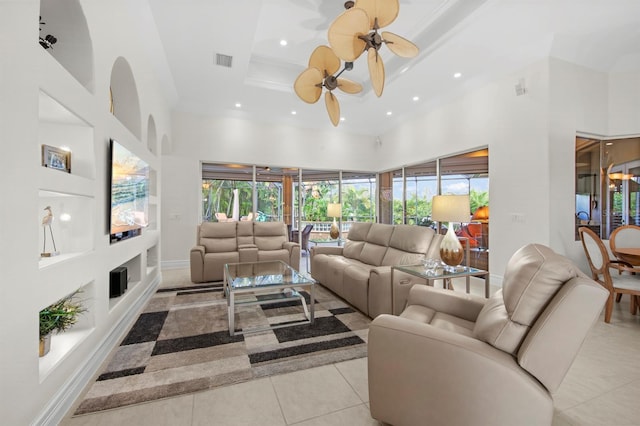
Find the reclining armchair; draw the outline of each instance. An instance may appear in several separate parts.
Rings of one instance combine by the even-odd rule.
[[[550,425],[553,417],[553,394],[559,387],[591,327],[600,315],[608,294],[604,288],[578,270],[571,261],[544,246],[532,244],[519,249],[509,261],[505,272],[502,289],[489,299],[421,285],[411,287],[406,307],[400,316],[380,315],[370,325],[368,341],[369,409],[373,418],[394,425]]]

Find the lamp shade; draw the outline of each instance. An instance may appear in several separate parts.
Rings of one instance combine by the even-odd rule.
[[[487,222],[489,219],[489,207],[487,206],[481,206],[474,212],[472,217],[471,220],[475,222]]]
[[[336,218],[337,217],[341,217],[341,205],[337,203],[329,203],[327,206],[327,216],[330,217]]]
[[[452,222],[467,223],[470,219],[470,201],[468,195],[438,195],[433,197],[432,202],[432,220],[440,222]]]

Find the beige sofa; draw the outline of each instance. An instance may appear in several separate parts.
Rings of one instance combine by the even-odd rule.
[[[372,318],[384,313],[392,313],[391,265],[419,264],[425,257],[439,258],[439,247],[442,236],[435,234],[434,230],[422,226],[380,224],[374,223],[353,223],[349,231],[347,239],[343,247],[327,246],[316,246],[311,249],[311,275],[320,283]],[[401,274],[394,274],[394,279],[399,278]]]
[[[242,221],[240,222],[205,222],[198,226],[197,233],[197,244],[190,253],[191,281],[197,283],[223,280],[223,266],[228,263],[276,260],[281,260],[297,270],[299,266],[300,245],[289,241],[287,227],[283,222],[256,222]]]
[[[417,284],[411,288],[407,306],[400,316],[380,315],[370,324],[368,339],[368,375],[370,410],[373,418],[392,425],[551,425],[553,414],[553,394],[561,384],[591,327],[600,315],[608,294],[604,288],[581,272],[570,260],[542,245],[530,244],[517,251],[509,261],[504,275],[503,288],[487,299]]]

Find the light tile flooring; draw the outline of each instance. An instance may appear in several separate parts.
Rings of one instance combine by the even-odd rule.
[[[368,405],[367,359],[363,358],[257,380],[211,390],[94,414],[64,419],[62,424],[67,426],[94,425],[321,425],[380,425],[370,417]],[[620,304],[616,304],[611,323],[605,324],[601,317],[590,333],[572,367],[554,398],[556,409],[553,426],[580,425],[640,425],[640,328],[640,315],[630,316],[628,300],[626,296]],[[482,292],[482,285],[473,285],[472,292]]]

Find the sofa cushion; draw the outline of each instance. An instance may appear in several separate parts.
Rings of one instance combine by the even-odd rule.
[[[343,281],[343,296],[350,304],[354,306],[362,312],[368,315],[368,296],[370,268],[368,268],[353,264],[344,268]]]
[[[387,250],[387,246],[378,245],[367,242],[365,242],[362,250],[360,256],[359,260],[370,265],[381,266],[381,263]]]
[[[515,354],[531,326],[565,282],[574,277],[582,275],[574,264],[568,259],[545,246],[534,244],[530,244],[523,247],[514,254],[509,261],[505,270],[502,290],[498,292],[487,302],[478,316],[474,329],[474,336],[508,353]]]
[[[288,241],[286,224],[280,222],[254,222],[254,241],[259,250],[278,250],[283,248],[283,244]]]
[[[430,245],[435,233],[433,229],[421,226],[409,225],[396,225],[393,231],[393,233],[389,242],[389,246],[405,252],[425,254]]]
[[[218,281],[223,279],[223,269],[225,264],[230,263],[235,263],[239,262],[239,252],[224,252],[222,253],[209,253],[205,254],[204,265],[204,271],[203,275],[204,281]]]
[[[412,253],[404,251],[391,247],[387,248],[387,249],[383,259],[381,263],[382,266],[405,265],[413,265],[421,263],[424,258],[424,254],[416,253]]]
[[[374,223],[372,223],[367,234],[366,240],[367,242],[382,246],[388,246],[392,235],[394,231],[394,225]]]
[[[201,223],[200,232],[200,245],[205,246],[205,253],[217,253],[232,252],[237,250],[236,229],[236,223],[207,222]]]
[[[289,251],[286,249],[281,249],[277,250],[264,250],[258,251],[258,261],[271,261],[280,260],[288,264],[289,262]]]
[[[200,227],[200,238],[223,238],[236,237],[236,222],[203,222]]]
[[[359,259],[364,245],[364,241],[358,241],[346,240],[343,250],[343,254],[346,258],[355,259]]]
[[[372,224],[368,222],[354,222],[349,229],[348,239],[354,241],[365,241],[366,238]]]
[[[343,296],[343,277],[344,271],[349,264],[349,260],[348,260],[342,256],[330,255],[326,257],[326,268],[323,274],[325,280],[321,283],[337,294]]]

